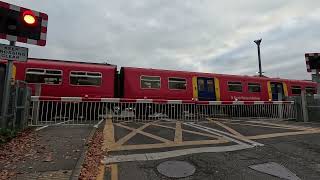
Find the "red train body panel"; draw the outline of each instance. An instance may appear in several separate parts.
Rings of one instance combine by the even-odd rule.
[[[51,60],[33,59],[29,59],[27,63],[21,62],[15,62],[16,69],[16,80],[26,80],[26,73],[28,69],[35,69],[58,70],[62,70],[62,78],[60,84],[41,84],[41,96],[47,96],[70,97],[103,97],[110,98],[115,96],[115,85],[116,67],[102,64],[84,63],[71,62]],[[78,85],[69,83],[71,80],[70,75],[71,71],[74,72],[97,72],[101,73],[102,78],[99,86],[89,85]],[[33,96],[35,92],[35,84],[29,82],[29,85],[32,89]]]
[[[197,88],[196,81],[193,81],[193,78],[200,78],[213,79],[215,82],[215,93],[220,92],[214,99],[208,99],[210,100],[231,101],[235,100],[254,101],[264,101],[275,100],[271,91],[273,85],[281,85],[283,89],[283,96],[295,96],[300,94],[292,94],[291,87],[294,86],[299,86],[302,90],[311,87],[314,94],[316,91],[316,83],[307,81],[292,80],[273,78],[232,75],[228,75],[205,73],[191,72],[151,69],[127,67],[122,67],[121,72],[123,77],[122,86],[123,92],[122,94],[124,98],[170,99],[173,100],[192,100],[199,99],[199,96],[195,97],[194,93]],[[141,87],[141,77],[145,76],[154,77],[160,77],[160,88],[145,88]],[[172,90],[168,88],[169,80],[170,77],[185,79],[186,81],[186,88],[183,90]],[[230,82],[236,82],[241,83],[242,87],[241,92],[231,91],[228,88]],[[249,84],[260,84],[260,92],[249,92]],[[268,83],[270,84],[268,88]]]
[[[35,95],[35,85],[33,81],[46,82],[41,84],[41,96],[70,97],[96,97],[111,98],[115,97],[135,99],[157,99],[180,100],[226,101],[242,100],[243,101],[263,101],[278,100],[279,93],[285,96],[295,96],[300,95],[301,90],[307,90],[308,93],[315,93],[317,85],[314,82],[273,78],[231,75],[167,70],[140,68],[128,67],[122,67],[119,76],[117,76],[117,67],[113,65],[92,63],[87,63],[40,59],[29,59],[28,62],[15,62],[16,72],[16,80],[28,81],[29,85],[32,89],[32,94]],[[0,61],[0,63],[5,63],[5,61]]]
[[[126,98],[143,99],[175,99],[188,100],[192,99],[193,94],[192,91],[192,83],[187,83],[186,90],[169,90],[167,81],[163,80],[172,77],[185,77],[188,82],[192,82],[192,78],[193,74],[189,72],[175,71],[171,71],[151,69],[125,67],[121,69],[121,74],[123,77],[122,85],[119,89],[123,89],[122,97]],[[147,76],[160,76],[161,80],[160,89],[153,89],[141,88],[141,83],[140,79],[142,75]]]

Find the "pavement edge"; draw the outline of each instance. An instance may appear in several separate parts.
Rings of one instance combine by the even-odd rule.
[[[94,136],[94,135],[98,128],[97,127],[93,127],[89,134],[87,139],[85,143],[85,145],[80,157],[79,158],[76,164],[74,170],[73,168],[72,173],[70,177],[70,180],[78,180],[81,172],[82,166],[85,160],[86,155],[88,151],[89,147],[88,145],[90,141],[91,141]]]

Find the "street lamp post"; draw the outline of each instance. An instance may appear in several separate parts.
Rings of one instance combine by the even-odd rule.
[[[260,50],[260,46],[262,39],[258,39],[258,40],[253,41],[257,44],[258,54],[259,70],[259,76],[262,77],[262,72],[261,61]]]

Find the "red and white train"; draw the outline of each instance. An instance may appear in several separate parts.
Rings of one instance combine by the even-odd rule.
[[[233,75],[179,71],[126,67],[122,67],[118,73],[116,66],[108,64],[86,63],[66,61],[30,58],[27,62],[15,62],[15,79],[26,81],[32,89],[33,96],[35,92],[35,84],[41,84],[41,96],[68,97],[117,98],[144,99],[192,100],[207,101],[232,101],[236,100],[247,101],[277,101],[279,92],[284,97],[297,96],[301,94],[301,90],[305,90],[309,94],[315,94],[317,85],[313,82],[309,81],[293,80],[274,78]]]

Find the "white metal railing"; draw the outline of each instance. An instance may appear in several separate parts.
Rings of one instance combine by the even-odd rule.
[[[238,118],[243,117],[248,118],[279,119],[295,119],[296,115],[293,101],[245,101],[193,101],[171,100],[134,99],[102,98],[90,98],[68,97],[32,97],[32,104],[30,114],[30,125],[67,124],[94,124],[108,117],[115,122],[148,122],[161,119],[164,120],[177,120],[193,122],[204,120],[210,117]]]

